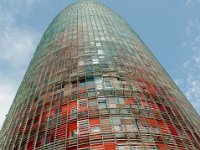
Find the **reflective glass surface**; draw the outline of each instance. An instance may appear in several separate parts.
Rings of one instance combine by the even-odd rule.
[[[0,150],[21,150],[26,149],[47,150],[116,150],[163,150],[167,149],[172,150],[200,150],[200,145],[199,116],[191,105],[139,37],[121,17],[105,6],[93,0],[80,0],[61,11],[58,15],[51,23],[42,38],[33,57],[8,114],[0,134]]]

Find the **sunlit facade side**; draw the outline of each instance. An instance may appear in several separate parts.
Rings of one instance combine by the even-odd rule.
[[[0,150],[69,150],[130,150],[189,150],[200,150],[200,120],[199,116],[191,105],[152,54],[138,36],[122,18],[108,8],[94,0],[80,0],[64,9],[52,22],[44,34],[37,48],[22,82],[2,128],[0,135]]]

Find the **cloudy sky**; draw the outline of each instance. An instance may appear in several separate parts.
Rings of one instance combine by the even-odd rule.
[[[179,86],[183,92],[188,98],[200,115],[200,10],[200,0],[99,0],[120,14],[129,23],[155,55],[170,75]],[[41,37],[48,25],[57,14],[65,7],[75,0],[0,0],[0,128],[13,100],[20,83],[35,50]]]

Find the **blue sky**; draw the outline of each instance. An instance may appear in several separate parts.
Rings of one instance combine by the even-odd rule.
[[[200,0],[119,0],[99,0],[120,14],[133,28],[151,50],[170,75],[179,86],[183,92],[188,98],[200,115],[200,10]],[[41,37],[48,25],[57,14],[65,7],[75,0],[4,0],[0,0],[0,126],[1,126],[6,115],[13,100],[20,83]]]

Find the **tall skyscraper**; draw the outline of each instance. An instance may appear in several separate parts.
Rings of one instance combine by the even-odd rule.
[[[121,17],[108,8],[94,0],[80,0],[64,9],[51,23],[42,38],[32,59],[2,128],[0,136],[0,150],[77,150],[144,150],[200,150],[200,120],[199,116],[191,105],[139,37]]]

